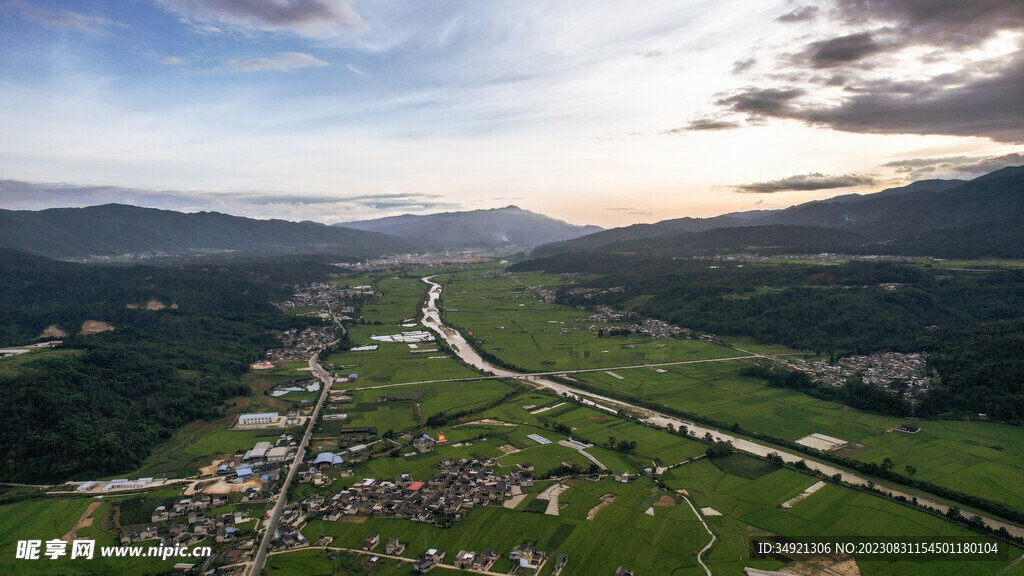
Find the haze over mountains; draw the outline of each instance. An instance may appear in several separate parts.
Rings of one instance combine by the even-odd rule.
[[[619,252],[674,256],[688,256],[740,251],[843,252],[858,254],[898,254],[946,257],[1024,257],[1024,166],[1001,169],[972,180],[927,180],[873,194],[841,196],[779,210],[734,213],[706,219],[683,218],[606,230],[593,226],[579,226],[514,207],[425,215],[406,215],[331,225],[317,223],[250,219],[212,212],[186,213],[116,204],[79,208],[57,208],[38,211],[0,210],[0,246],[57,258],[160,252],[182,256],[212,252],[236,255],[323,254],[355,258],[431,250],[475,248],[535,247],[532,254],[540,257],[573,252]]]

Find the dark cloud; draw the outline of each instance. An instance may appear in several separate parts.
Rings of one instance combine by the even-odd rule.
[[[698,119],[693,121],[685,127],[676,128],[664,131],[663,134],[672,135],[681,134],[690,131],[708,131],[725,130],[738,128],[742,125],[736,122],[718,119],[708,118]]]
[[[881,82],[844,100],[837,106],[826,108],[807,108],[793,113],[793,108],[783,109],[780,114],[803,119],[813,123],[825,125],[841,131],[888,134],[939,134],[965,136],[986,136],[1001,142],[1024,143],[1024,98],[1020,97],[1024,83],[1024,54],[999,74],[972,80],[968,74],[951,75],[943,82],[937,78],[916,82],[891,83]]]
[[[917,179],[921,176],[930,176],[939,175],[948,176],[965,175],[969,176],[989,173],[1010,166],[1019,166],[1024,165],[1024,153],[1012,153],[1004,155],[991,157],[968,157],[964,156],[948,157],[907,159],[889,162],[883,166],[895,168],[897,172],[906,174],[912,179]]]
[[[776,18],[777,21],[789,23],[794,22],[803,22],[816,19],[820,10],[819,6],[809,5],[805,5],[797,8],[788,13]]]
[[[364,21],[355,11],[348,0],[158,0],[162,6],[205,31],[210,31],[210,26],[246,31],[264,31],[287,32],[306,37],[327,37],[336,36],[346,31],[364,27]]]
[[[841,66],[858,61],[884,50],[886,46],[876,41],[872,33],[864,32],[812,43],[807,48],[799,57],[805,58],[812,67],[817,69]]]
[[[794,113],[792,103],[805,94],[805,90],[794,88],[779,89],[775,88],[749,88],[736,94],[719,99],[716,104],[730,108],[734,112],[744,113],[754,116],[787,116]]]
[[[806,90],[798,88],[748,88],[729,96],[720,98],[716,103],[735,112],[745,113],[755,118],[764,117],[795,119],[846,132],[888,134],[935,134],[965,136],[985,136],[1001,142],[1024,143],[1024,98],[1020,97],[1024,79],[1024,51],[993,74],[977,77],[973,71],[948,74],[924,80],[899,82],[882,80],[847,86],[847,96],[839,103],[831,106],[803,101]]]
[[[977,45],[987,40],[998,31],[1024,28],[1024,2],[1017,0],[843,0],[838,3],[837,10],[846,22],[856,24],[875,21],[891,23],[897,27],[904,41],[950,47],[960,47]]]
[[[749,193],[772,193],[790,191],[808,191],[825,190],[874,184],[874,179],[867,176],[853,174],[834,176],[817,173],[798,175],[777,180],[736,186],[734,189],[738,192]]]
[[[747,57],[735,61],[733,64],[732,71],[733,74],[739,74],[749,69],[756,64],[757,60],[753,57]]]

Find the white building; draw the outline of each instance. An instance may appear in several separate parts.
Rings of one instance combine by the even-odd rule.
[[[243,414],[238,416],[238,424],[241,426],[276,423],[279,419],[278,413],[274,412],[272,413],[265,413]]]

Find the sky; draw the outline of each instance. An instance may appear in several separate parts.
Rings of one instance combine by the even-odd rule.
[[[601,1],[191,0],[0,0],[0,209],[36,209],[117,202],[185,211],[214,210],[247,217],[340,222],[394,215],[518,206],[577,224],[612,226],[784,206],[848,193],[868,193],[926,178],[971,178],[1004,166],[1024,164],[1024,3],[1019,0]]]

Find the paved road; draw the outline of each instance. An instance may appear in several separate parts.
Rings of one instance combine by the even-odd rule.
[[[320,411],[329,393],[333,378],[318,364],[319,351],[309,359],[310,371],[316,375],[323,383],[321,394],[309,419],[305,433],[299,444],[284,482],[277,496],[277,500],[272,510],[270,519],[266,527],[266,531],[255,556],[249,574],[251,576],[258,576],[264,567],[270,543],[274,537],[281,515],[286,504],[288,489],[297,473],[298,468],[303,459]]]
[[[421,279],[430,286],[428,303],[423,307],[424,325],[435,332],[447,342],[463,361],[479,370],[492,372],[499,376],[524,379],[537,386],[550,389],[561,395],[567,396],[587,405],[612,411],[622,408],[641,414],[641,421],[664,428],[670,424],[677,429],[684,425],[691,434],[702,437],[709,433],[714,440],[731,442],[736,450],[764,457],[774,453],[790,464],[803,460],[810,469],[819,471],[831,477],[838,474],[845,483],[863,486],[874,484],[895,497],[902,496],[909,500],[916,496],[884,484],[876,479],[864,477],[811,459],[805,456],[787,452],[778,447],[762,445],[746,439],[733,436],[716,429],[686,421],[602,395],[578,389],[566,384],[515,372],[489,364],[468,344],[459,332],[442,323],[437,303],[443,288],[429,276]],[[1013,536],[1024,537],[1024,528],[979,513],[983,522],[994,529],[1005,528]],[[945,514],[950,506],[917,495],[919,505],[935,508]]]

